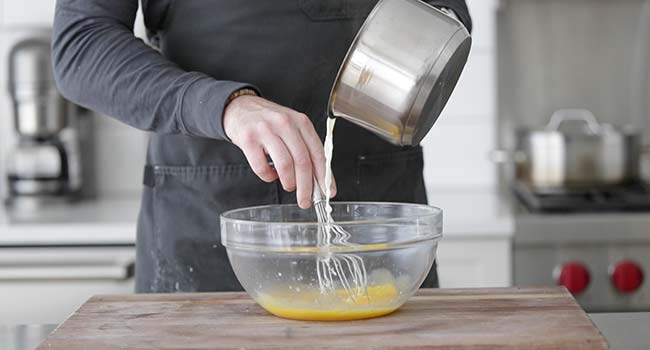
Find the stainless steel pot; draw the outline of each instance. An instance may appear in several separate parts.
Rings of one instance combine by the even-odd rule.
[[[344,118],[367,129],[392,143],[399,145],[416,145],[421,141],[436,121],[449,98],[465,65],[470,50],[471,40],[469,33],[461,23],[433,7],[419,0],[380,0],[367,18],[352,44],[341,66],[330,96],[329,106],[331,115]]]
[[[554,113],[544,130],[521,130],[517,136],[518,143],[517,150],[512,158],[516,164],[516,177],[527,182],[539,191],[571,188],[618,185],[639,180],[640,153],[647,151],[641,147],[641,133],[627,128],[616,128],[608,124],[600,124],[590,111],[582,109],[562,109]]]

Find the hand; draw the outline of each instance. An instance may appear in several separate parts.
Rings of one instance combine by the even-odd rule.
[[[223,124],[225,133],[243,152],[255,174],[265,182],[272,182],[279,178],[285,191],[296,191],[298,205],[305,209],[311,207],[311,201],[313,178],[314,174],[324,194],[325,174],[325,159],[323,146],[310,120],[306,115],[256,96],[244,95],[236,98],[228,104],[224,113]],[[272,168],[266,159],[268,154],[275,165]],[[332,181],[332,196],[336,195],[336,187]]]

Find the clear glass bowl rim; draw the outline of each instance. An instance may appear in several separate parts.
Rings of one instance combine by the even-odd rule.
[[[422,208],[432,211],[426,214],[410,216],[406,216],[391,218],[383,218],[363,220],[347,221],[335,221],[335,224],[340,225],[351,226],[363,224],[384,224],[411,218],[414,219],[423,219],[438,216],[442,216],[443,210],[434,206],[424,204],[391,202],[350,201],[343,201],[339,202],[331,202],[331,206],[348,205],[385,205],[404,206]],[[285,226],[289,225],[312,226],[318,226],[322,225],[318,221],[308,222],[283,222],[279,221],[271,222],[228,218],[228,216],[241,211],[257,210],[274,207],[298,207],[298,204],[271,204],[269,205],[264,205],[247,207],[229,210],[220,215],[222,222],[225,221],[232,223],[247,224],[251,225],[260,224],[271,226]],[[307,209],[299,209],[302,210],[314,210],[313,206]]]
[[[269,205],[254,206],[230,210],[221,214],[221,242],[227,249],[265,251],[269,252],[282,253],[310,254],[345,253],[381,250],[389,250],[421,244],[428,242],[433,243],[439,241],[442,237],[442,230],[426,235],[419,236],[393,243],[385,242],[385,248],[371,248],[374,244],[360,244],[345,247],[337,246],[312,246],[316,249],[308,253],[298,253],[286,250],[291,245],[275,246],[254,244],[256,245],[243,244],[231,241],[228,233],[223,231],[226,225],[237,224],[253,226],[260,225],[275,227],[280,226],[284,227],[297,225],[311,227],[318,227],[323,225],[315,221],[295,222],[286,222],[278,221],[274,222],[227,218],[233,214],[243,211],[260,210],[267,208],[289,207],[298,208],[297,204],[273,204]],[[382,205],[405,206],[422,209],[424,213],[417,215],[350,221],[336,221],[335,224],[345,226],[374,224],[379,225],[411,219],[424,220],[437,220],[442,226],[442,209],[437,207],[423,204],[390,202],[379,202],[344,201],[340,202],[331,202],[332,206],[349,205]],[[298,210],[314,210],[312,208]]]

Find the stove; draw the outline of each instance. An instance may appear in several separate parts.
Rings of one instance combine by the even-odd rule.
[[[512,185],[515,228],[513,239],[513,275],[515,286],[537,286],[564,285],[573,294],[584,309],[589,312],[650,311],[650,229],[650,186],[645,182],[616,187],[574,190],[534,191],[523,182],[517,182]]]
[[[513,186],[513,191],[522,202],[530,211],[537,212],[609,212],[614,211],[619,212],[646,211],[650,212],[650,184],[643,182],[637,182],[614,186],[600,187],[586,187],[574,189],[536,189],[522,181],[516,181]]]

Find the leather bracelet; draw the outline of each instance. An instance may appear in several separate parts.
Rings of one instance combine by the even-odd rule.
[[[246,95],[247,96],[259,96],[255,90],[248,88],[244,88],[237,90],[230,95],[226,101],[225,106],[229,105],[235,98]]]

